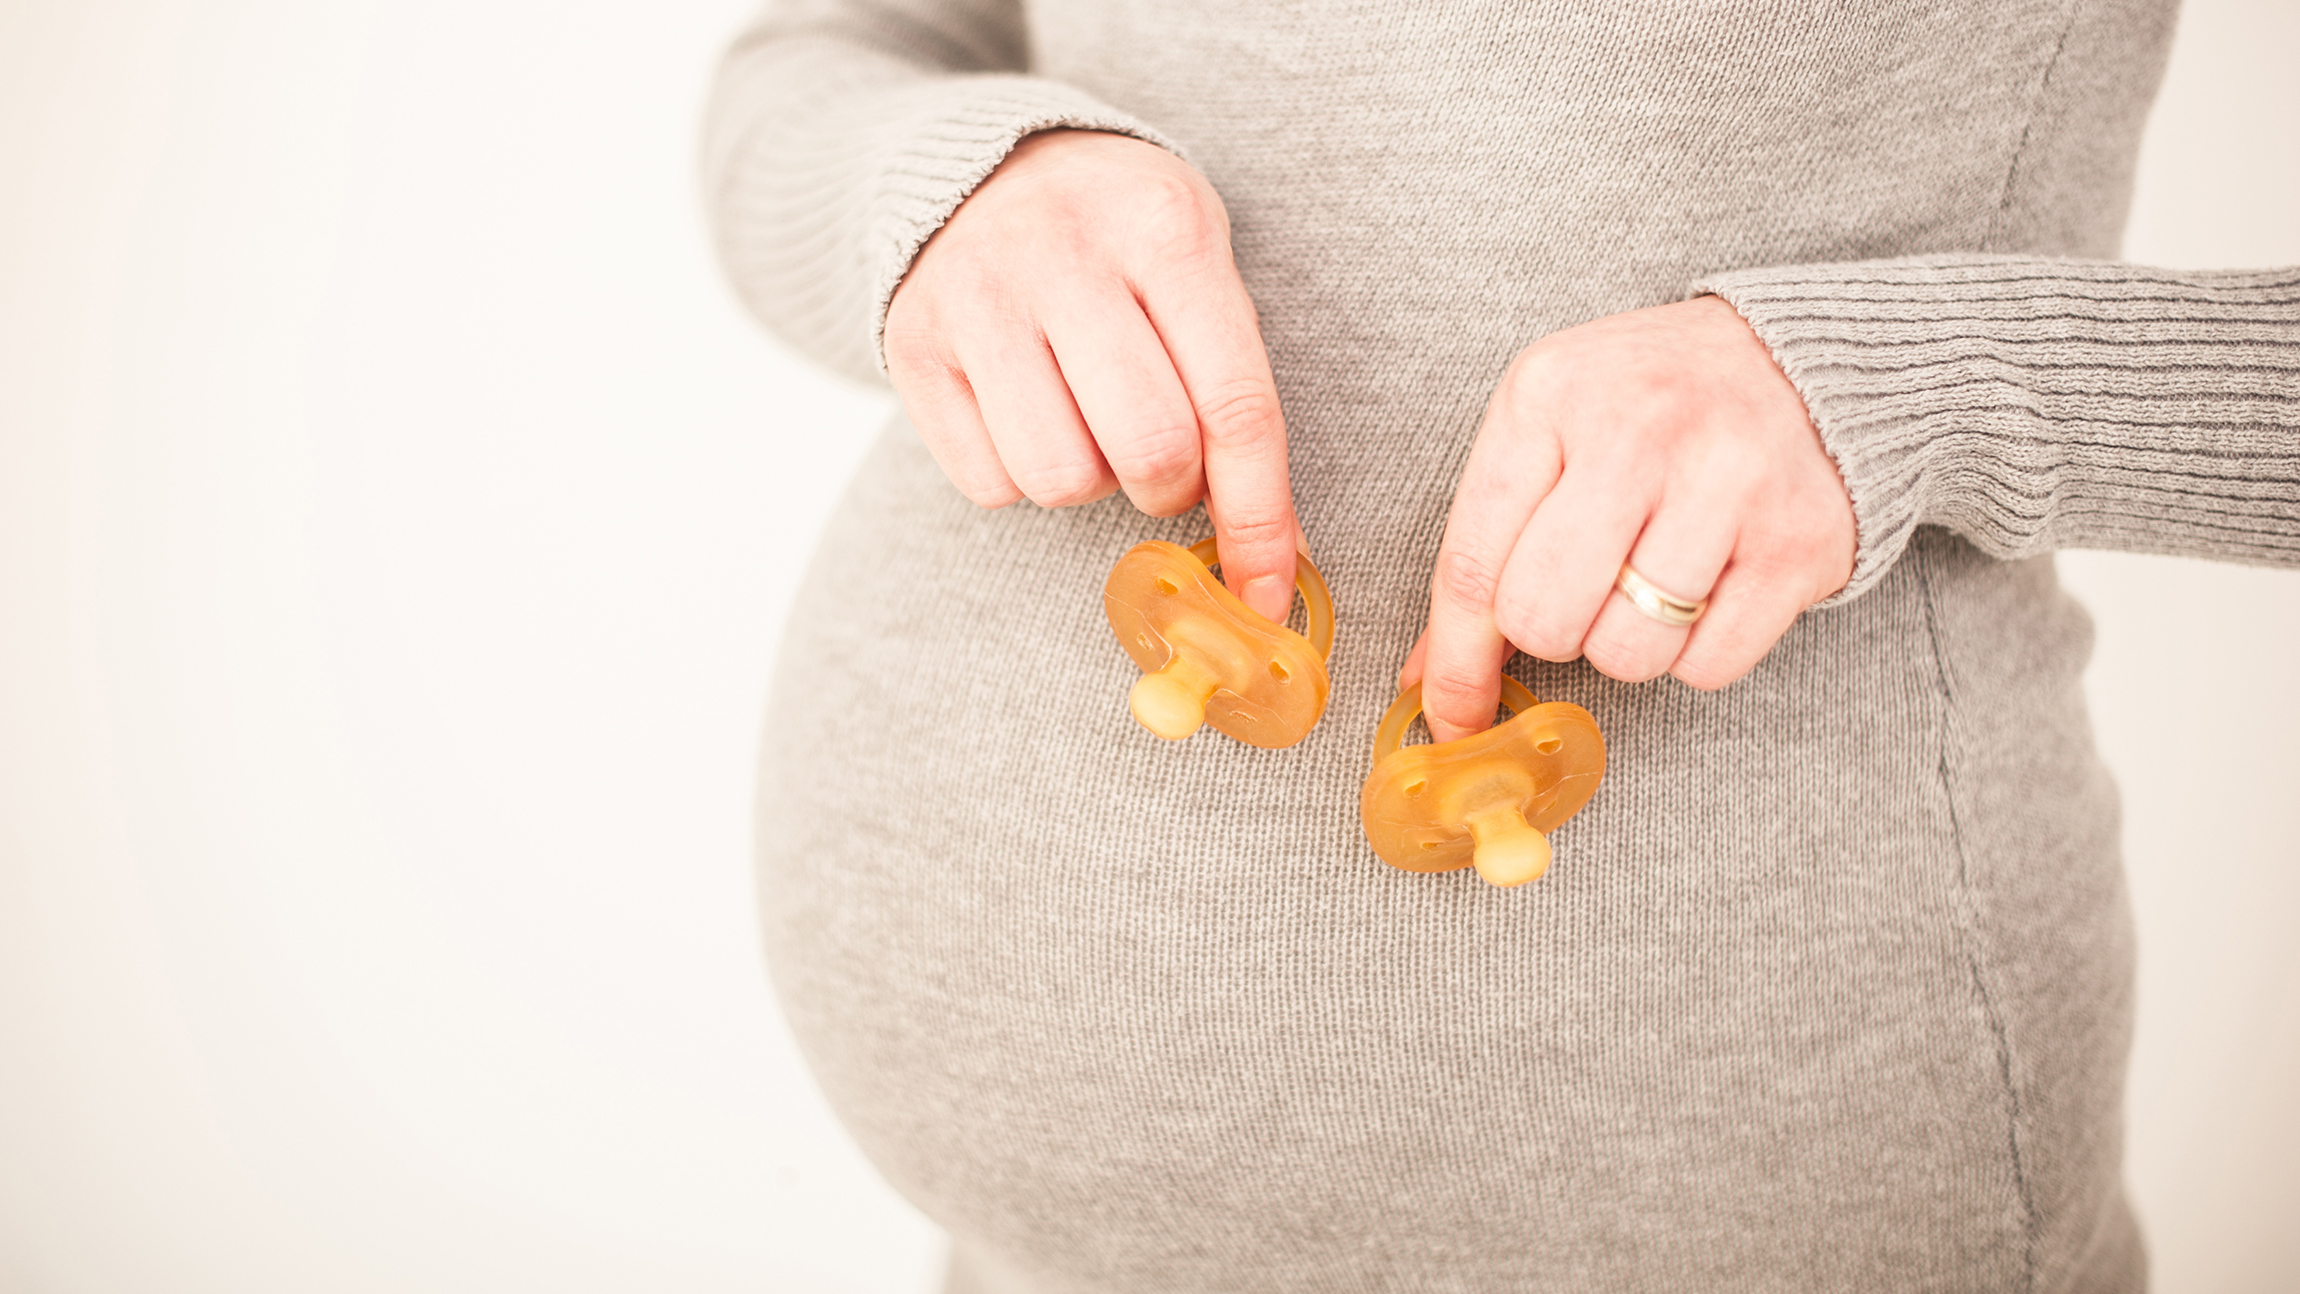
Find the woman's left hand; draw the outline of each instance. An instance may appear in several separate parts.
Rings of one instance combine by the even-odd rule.
[[[1435,567],[1428,625],[1400,674],[1401,687],[1419,681],[1433,738],[1448,741],[1490,726],[1498,700],[1501,668],[1514,648],[1553,662],[1583,657],[1604,674],[1635,683],[1669,673],[1699,689],[1719,689],[1750,671],[1805,609],[1844,587],[1853,567],[1857,533],[1848,492],[1798,393],[1730,304],[1708,297],[1601,318],[1544,338],[1518,354],[1493,394],[1454,500]],[[1691,628],[1671,626],[1638,610],[1615,586],[1625,562],[1670,597],[1710,604]]]

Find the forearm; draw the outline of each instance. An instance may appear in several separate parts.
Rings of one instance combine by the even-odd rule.
[[[1861,538],[1855,574],[1840,598],[1854,596],[1882,575],[1918,524],[1946,525],[1993,555],[2011,559],[2069,546],[2169,553],[2284,565],[2300,564],[2300,271],[2177,272],[2110,263],[1975,255],[1744,271],[1713,275],[1695,286],[1724,296],[1747,319],[1798,388],[1852,495]]]

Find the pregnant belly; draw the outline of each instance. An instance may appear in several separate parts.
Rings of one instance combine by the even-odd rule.
[[[1519,891],[1390,870],[1361,841],[1354,805],[1392,670],[1419,628],[1413,606],[1351,604],[1343,570],[1332,706],[1312,737],[1290,750],[1255,750],[1210,732],[1170,745],[1134,725],[1124,705],[1135,672],[1101,624],[1101,575],[1137,539],[1195,540],[1203,520],[1149,521],[1118,501],[1060,512],[972,510],[899,428],[874,451],[811,569],[780,659],[758,810],[765,923],[777,990],[824,1089],[867,1153],[912,1201],[1031,1290],[1857,1288],[1890,1272],[1898,1288],[2011,1288],[2037,1260],[2039,1164],[2048,1157],[2010,1066],[2116,1067],[2123,1043],[2097,1022],[2073,1052],[2014,1054],[2023,1020],[1983,969],[2001,959],[1943,769],[1955,733],[1918,561],[1858,603],[1809,616],[1754,676],[1721,693],[1608,684],[1577,664],[1525,673],[1535,692],[1586,705],[1604,726],[1615,764],[1599,797],[1559,833],[1550,875]],[[2116,983],[2122,952],[2110,939],[2077,972]],[[2110,930],[2122,899],[2085,919]]]

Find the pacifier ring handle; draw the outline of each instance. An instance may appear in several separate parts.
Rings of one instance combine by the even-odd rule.
[[[1406,728],[1422,713],[1422,692],[1420,683],[1416,683],[1399,694],[1383,717],[1375,736],[1373,758],[1376,764],[1400,748]],[[1501,703],[1515,715],[1525,713],[1540,703],[1529,689],[1515,679],[1505,675],[1501,679]]]
[[[1306,605],[1307,621],[1304,636],[1317,651],[1322,660],[1329,659],[1335,635],[1335,619],[1331,593],[1321,574],[1306,554],[1296,551],[1296,587]],[[1188,548],[1189,552],[1212,572],[1220,566],[1216,538],[1209,537]]]

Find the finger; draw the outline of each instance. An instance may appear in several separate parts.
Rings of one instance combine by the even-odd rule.
[[[1475,637],[1457,634],[1449,640],[1436,633],[1438,621],[1433,619],[1421,665],[1422,703],[1433,741],[1453,741],[1491,727],[1500,696],[1500,672],[1513,650],[1497,632]]]
[[[1024,495],[1043,507],[1053,508],[1085,503],[1113,492],[1118,484],[1095,444],[1043,337],[1030,330],[993,333],[971,347],[961,347],[960,355],[989,435],[1005,471]]]
[[[1581,656],[1587,637],[1614,584],[1620,566],[1655,509],[1658,484],[1622,471],[1581,468],[1578,462],[1549,493],[1515,541],[1497,594],[1496,615],[1500,631],[1520,650],[1541,659],[1563,662]]]
[[[1801,582],[1781,563],[1754,556],[1746,560],[1738,551],[1719,577],[1709,597],[1711,606],[1695,626],[1670,672],[1690,686],[1713,691],[1732,683],[1757,665],[1809,605],[1802,591],[1810,587],[1810,580]]]
[[[1114,281],[1109,290],[1050,313],[1046,333],[1061,373],[1090,434],[1120,486],[1139,509],[1152,516],[1174,516],[1194,506],[1205,493],[1197,418],[1166,349],[1131,293]]]
[[[1398,672],[1396,686],[1401,693],[1422,681],[1429,636],[1426,626]]]
[[[889,371],[912,425],[945,474],[967,499],[985,508],[1000,508],[1024,496],[1004,469],[965,375],[951,359],[898,350],[890,333],[887,355]]]
[[[1182,258],[1182,269],[1138,283],[1142,303],[1185,390],[1199,433],[1208,512],[1215,530],[1227,584],[1250,608],[1282,623],[1293,599],[1295,543],[1298,527],[1290,490],[1285,429],[1275,386],[1253,306],[1230,261],[1226,242],[1197,248]]]
[[[1708,598],[1732,552],[1737,532],[1732,510],[1701,497],[1676,500],[1665,496],[1629,553],[1628,564],[1654,586],[1681,601],[1698,601]],[[1616,566],[1616,583],[1584,637],[1581,654],[1597,671],[1626,682],[1641,682],[1662,675],[1677,661],[1690,635],[1690,627],[1665,623],[1639,610],[1618,587],[1619,571]]]
[[[1495,621],[1495,598],[1510,554],[1536,510],[1559,480],[1562,463],[1555,438],[1530,414],[1519,409],[1505,385],[1490,404],[1453,501],[1433,573],[1429,620],[1424,634],[1421,675],[1424,708],[1435,740],[1453,740],[1490,726],[1499,697],[1499,671],[1512,649]]]

